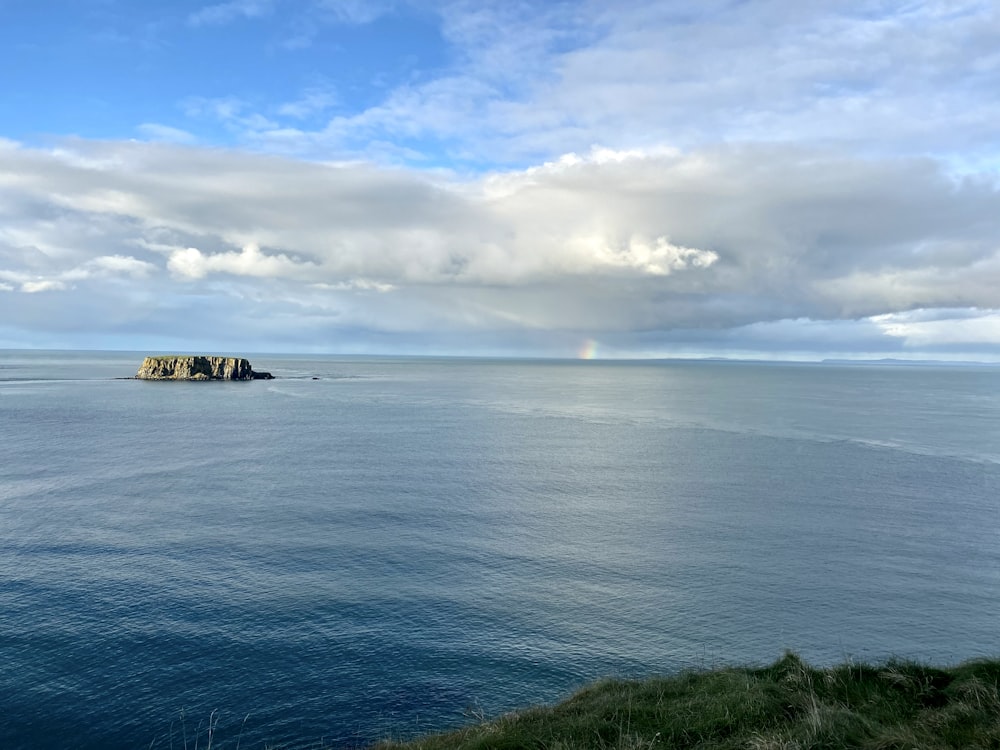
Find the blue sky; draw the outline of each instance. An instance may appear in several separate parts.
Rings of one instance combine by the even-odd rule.
[[[226,2],[0,1],[0,346],[115,349],[635,356],[894,357],[1000,360],[1000,51],[1000,11],[993,2],[883,2],[874,0],[699,2],[465,2],[457,0],[237,0]]]
[[[449,61],[435,16],[416,7],[402,7],[392,15],[363,10],[376,5],[359,4],[358,23],[320,4],[257,2],[236,2],[211,5],[199,2],[7,2],[5,25],[1,31],[3,69],[14,72],[6,87],[11,103],[8,137],[26,139],[71,134],[89,138],[130,138],[150,136],[154,125],[186,131],[179,139],[210,144],[240,145],[238,123],[228,123],[218,110],[229,107],[234,115],[258,116],[302,127],[321,127],[326,118],[375,105],[388,89],[413,82]]]

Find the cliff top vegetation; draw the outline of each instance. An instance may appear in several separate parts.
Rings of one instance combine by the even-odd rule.
[[[588,686],[560,704],[515,712],[449,732],[402,742],[387,741],[379,745],[379,750],[489,750],[532,748],[551,750],[590,748],[597,750],[651,750],[655,748],[785,750],[812,748],[930,749],[937,748],[1000,748],[1000,660],[980,660],[945,669],[895,660],[880,665],[846,664],[826,669],[815,669],[790,652],[770,666],[759,668],[726,668],[637,681],[607,680]]]

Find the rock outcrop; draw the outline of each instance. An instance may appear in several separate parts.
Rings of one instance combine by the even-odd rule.
[[[244,358],[209,356],[153,356],[145,358],[136,375],[136,379],[159,380],[240,380],[269,379],[273,377],[270,373],[253,371],[250,362]]]

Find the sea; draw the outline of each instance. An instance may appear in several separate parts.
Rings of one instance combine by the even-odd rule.
[[[908,659],[943,665],[1000,653],[1000,367],[704,361],[607,361],[255,355],[250,361],[276,379],[250,382],[151,382],[132,379],[144,352],[0,351],[0,748],[343,748],[446,729],[526,706],[555,702],[602,676],[640,677],[730,665],[765,665],[791,649],[814,665]]]

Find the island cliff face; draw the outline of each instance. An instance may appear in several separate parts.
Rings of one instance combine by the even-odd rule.
[[[254,372],[249,361],[244,358],[209,356],[153,356],[145,358],[136,375],[136,379],[159,380],[236,380],[273,379],[269,372]]]

